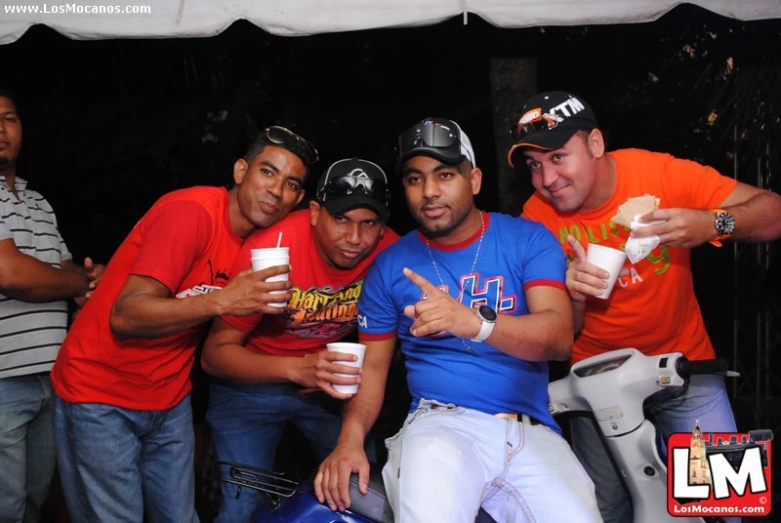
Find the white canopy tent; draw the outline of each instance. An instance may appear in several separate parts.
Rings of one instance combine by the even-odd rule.
[[[0,45],[18,40],[33,24],[44,24],[73,39],[202,37],[219,34],[237,20],[245,19],[272,34],[294,36],[379,28],[414,26],[435,24],[456,16],[472,13],[499,27],[510,28],[557,25],[638,23],[655,20],[682,2],[674,0],[337,0],[106,0],[100,2],[77,0],[53,0],[59,4],[44,3],[39,0],[3,0],[0,15]],[[743,20],[781,18],[781,0],[693,0],[688,2],[725,16]]]

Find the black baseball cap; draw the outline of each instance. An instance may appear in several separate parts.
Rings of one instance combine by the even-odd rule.
[[[320,178],[317,185],[316,200],[323,205],[330,214],[342,214],[356,208],[367,208],[375,212],[383,222],[388,219],[389,213],[389,192],[387,176],[383,170],[376,164],[366,160],[355,158],[349,158],[334,162]]]
[[[553,150],[564,146],[578,130],[591,130],[599,127],[593,109],[581,98],[565,91],[548,91],[533,96],[525,103],[522,109],[522,115],[517,123],[511,130],[514,142],[508,154],[508,161],[513,167],[513,156],[516,151],[523,148],[532,148],[542,150]]]

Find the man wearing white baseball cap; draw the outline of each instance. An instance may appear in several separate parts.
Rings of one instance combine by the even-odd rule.
[[[483,181],[470,141],[457,123],[440,117],[421,120],[399,136],[399,166],[408,207],[420,226],[381,254],[369,270],[359,304],[359,339],[367,346],[361,387],[345,408],[338,446],[321,466],[314,483],[316,495],[333,509],[349,508],[352,502],[347,488],[350,472],[358,472],[360,492],[366,494],[370,468],[362,444],[382,405],[385,379],[398,340],[405,358],[408,387],[413,399],[406,421],[398,434],[386,441],[389,454],[382,476],[396,523],[472,523],[481,509],[498,522],[552,522],[588,523],[600,521],[592,483],[563,438],[548,409],[548,360],[567,360],[572,348],[572,311],[564,285],[565,260],[554,236],[539,224],[515,217],[481,211],[473,200]]]

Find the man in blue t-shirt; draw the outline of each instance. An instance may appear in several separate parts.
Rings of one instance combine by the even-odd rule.
[[[548,411],[548,360],[567,360],[573,344],[572,310],[564,282],[566,263],[558,242],[542,225],[515,217],[481,211],[473,204],[483,182],[468,138],[454,121],[426,118],[399,136],[399,161],[407,203],[420,226],[378,256],[367,274],[359,304],[359,338],[367,347],[359,392],[346,404],[338,447],[322,464],[315,480],[316,495],[333,509],[349,508],[348,482],[351,472],[359,472],[359,489],[365,493],[370,468],[362,444],[381,407],[388,369],[398,338],[405,358],[413,404],[401,431],[387,442],[390,458],[382,473],[395,521],[472,523],[481,506],[499,522],[545,521],[601,522],[592,485]]]

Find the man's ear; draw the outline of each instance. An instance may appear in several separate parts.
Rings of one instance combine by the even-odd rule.
[[[321,210],[321,206],[316,200],[311,200],[309,204],[310,214],[310,222],[313,227],[317,226],[319,219]]]
[[[482,182],[482,172],[480,168],[475,167],[471,171],[469,177],[473,195],[476,195],[480,193]]]
[[[241,184],[247,173],[249,169],[249,165],[245,159],[241,158],[236,160],[234,164],[233,173],[234,182],[237,184]]]
[[[598,159],[603,157],[605,153],[605,143],[604,136],[599,129],[593,129],[589,134],[587,138],[587,144],[590,152],[593,157]]]

